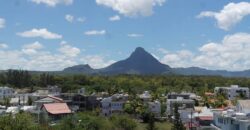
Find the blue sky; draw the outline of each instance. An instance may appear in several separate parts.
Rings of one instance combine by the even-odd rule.
[[[78,64],[89,64],[94,68],[101,68],[127,57],[135,48],[139,46],[143,47],[153,55],[160,61],[173,67],[187,67],[196,66],[211,69],[242,70],[250,69],[250,54],[247,53],[250,48],[250,2],[247,1],[225,0],[141,0],[10,0],[0,2],[0,61],[1,65],[0,69],[7,69],[11,68],[35,70],[60,70],[66,67]]]

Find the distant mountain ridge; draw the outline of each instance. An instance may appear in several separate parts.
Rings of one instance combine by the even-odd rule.
[[[94,73],[96,70],[92,68],[87,64],[83,65],[78,65],[70,67],[64,69],[63,72],[74,73],[88,73],[91,74],[89,73]]]
[[[237,71],[233,72],[234,71],[218,70],[209,70],[197,67],[181,68],[171,68],[170,66],[163,64],[150,54],[141,47],[137,47],[135,50],[127,59],[119,61],[101,69],[94,69],[92,68],[88,65],[78,65],[66,68],[61,72],[66,73],[74,73],[95,74],[113,75],[120,74],[140,74],[144,75],[153,74],[167,74],[186,75],[193,75],[210,76],[214,76],[235,77],[250,77],[250,70],[241,71]]]

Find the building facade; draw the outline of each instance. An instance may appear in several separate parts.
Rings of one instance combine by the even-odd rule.
[[[12,98],[13,97],[15,92],[14,89],[7,87],[0,87],[0,99],[8,98]]]
[[[230,100],[232,100],[236,98],[237,97],[245,98],[248,99],[249,97],[249,88],[247,87],[240,87],[237,85],[232,85],[229,87],[217,87],[214,89],[214,93],[217,94],[223,94]]]

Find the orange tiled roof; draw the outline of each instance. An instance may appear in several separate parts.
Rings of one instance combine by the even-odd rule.
[[[44,104],[43,106],[46,110],[48,113],[53,114],[67,114],[71,113],[71,111],[67,105],[66,103],[53,103],[51,104]]]

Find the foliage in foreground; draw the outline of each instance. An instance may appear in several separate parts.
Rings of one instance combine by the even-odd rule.
[[[3,116],[0,117],[0,130],[42,130],[42,129],[39,125],[34,123],[34,118],[29,114],[24,113],[20,113],[18,114],[14,115],[16,116],[11,115],[7,115]]]
[[[137,126],[137,122],[128,116],[126,115],[115,115],[109,118],[107,118],[91,114],[87,113],[82,113],[74,116],[70,116],[63,119],[58,125],[53,128],[56,130],[69,130],[67,129],[74,130],[112,130],[135,130],[135,129]]]

